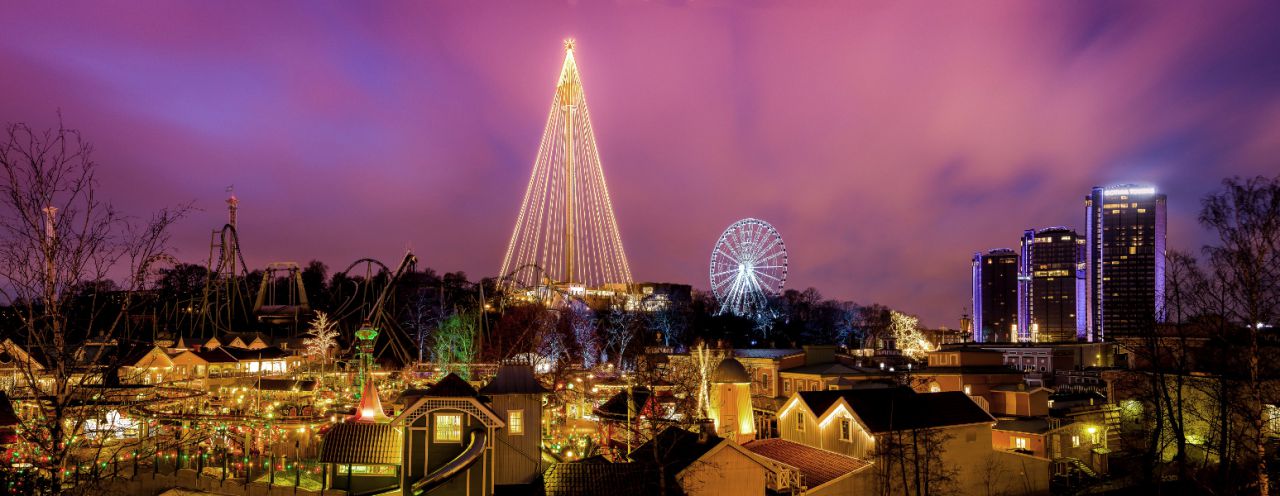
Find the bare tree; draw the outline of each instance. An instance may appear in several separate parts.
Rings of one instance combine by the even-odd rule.
[[[15,397],[32,405],[35,414],[22,418],[22,440],[47,455],[34,461],[40,473],[49,476],[51,493],[88,490],[66,479],[75,454],[87,445],[82,432],[87,419],[104,417],[98,398],[109,396],[104,392],[121,363],[120,339],[127,338],[127,315],[135,294],[146,282],[146,266],[164,255],[170,226],[185,214],[187,207],[160,210],[142,223],[120,213],[97,195],[96,164],[92,159],[92,147],[77,131],[65,128],[60,122],[58,128],[39,132],[24,124],[9,124],[0,147],[0,164],[5,176],[0,182],[0,294],[18,315],[18,335],[30,358],[19,365],[23,380],[17,385]],[[121,278],[121,297],[112,302],[95,290],[91,296],[76,291],[85,281],[110,281],[113,275]],[[90,337],[101,346],[83,346]]]
[[[1243,325],[1246,330],[1246,386],[1251,402],[1251,447],[1254,451],[1257,492],[1264,495],[1270,492],[1266,449],[1265,370],[1261,359],[1260,340],[1263,326],[1274,322],[1280,307],[1280,176],[1273,179],[1258,177],[1249,179],[1231,178],[1223,181],[1223,190],[1205,197],[1199,221],[1216,233],[1218,244],[1204,248],[1212,275],[1224,283],[1224,288],[1228,290],[1224,317]]]
[[[636,337],[639,317],[634,311],[626,310],[620,303],[611,306],[604,328],[606,339],[606,350],[611,354],[616,367],[620,370],[624,368],[624,362],[627,358],[629,347]]]

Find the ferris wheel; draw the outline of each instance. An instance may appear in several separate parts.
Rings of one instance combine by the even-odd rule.
[[[711,257],[710,274],[711,287],[720,305],[720,313],[729,312],[742,316],[750,316],[764,309],[768,296],[779,294],[784,286],[787,275],[788,256],[781,235],[768,223],[759,219],[747,218],[734,223],[723,232],[716,244]]]

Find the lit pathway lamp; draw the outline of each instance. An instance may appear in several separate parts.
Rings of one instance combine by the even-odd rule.
[[[357,339],[356,350],[356,355],[360,368],[357,386],[361,389],[362,395],[366,378],[372,373],[372,368],[374,344],[378,334],[378,329],[372,326],[369,321],[365,321],[355,334]]]

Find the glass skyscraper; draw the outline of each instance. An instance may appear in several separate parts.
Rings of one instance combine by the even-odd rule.
[[[1109,187],[1095,187],[1085,201],[1087,220],[1087,271],[1089,294],[1088,335],[1089,341],[1104,341],[1107,337],[1149,331],[1156,323],[1163,320],[1163,306],[1165,250],[1166,196],[1156,192],[1154,187],[1129,184]]]
[[[1022,236],[1019,266],[1018,341],[1056,342],[1073,341],[1086,338],[1087,319],[1086,240],[1073,230],[1063,227],[1055,227],[1039,230],[1026,230]]]
[[[1010,249],[996,249],[983,253],[975,253],[971,265],[972,273],[973,339],[978,342],[1010,341],[1016,333],[1018,306],[1018,253]]]

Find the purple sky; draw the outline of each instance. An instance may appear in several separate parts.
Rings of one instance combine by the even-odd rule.
[[[638,280],[681,281],[705,288],[711,246],[727,224],[750,215],[768,220],[782,232],[792,257],[789,287],[817,286],[826,296],[885,304],[919,314],[927,325],[955,325],[969,298],[968,260],[975,250],[1014,245],[1022,228],[1083,224],[1082,199],[1092,185],[1150,181],[1169,194],[1170,247],[1194,250],[1207,240],[1194,221],[1199,199],[1225,176],[1280,172],[1280,7],[1274,2],[856,2],[856,9],[823,2],[356,2],[6,2],[0,3],[0,119],[49,126],[57,111],[95,143],[106,195],[135,214],[193,199],[201,209],[174,232],[181,260],[204,263],[210,231],[224,222],[224,188],[233,183],[241,200],[241,239],[249,264],[318,258],[338,268],[362,256],[393,262],[412,247],[425,265],[479,276],[496,274],[532,164],[563,56],[561,39],[574,36],[596,135],[633,273]]]

